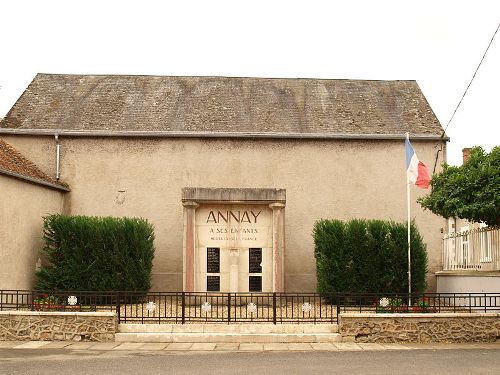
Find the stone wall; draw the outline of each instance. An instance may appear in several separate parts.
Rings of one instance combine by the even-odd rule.
[[[109,341],[114,341],[115,335],[117,328],[117,322],[115,314],[102,312],[98,313],[82,312],[42,312],[20,311],[9,311],[7,312],[0,312],[0,341],[15,340],[27,340],[60,341],[68,340],[79,341],[96,341],[100,342]]]
[[[341,313],[339,317],[339,328],[343,341],[382,343],[415,342],[419,343],[432,342],[493,342],[500,338],[500,313],[476,313],[468,314],[464,313],[450,314],[446,313],[434,314],[363,314]]]

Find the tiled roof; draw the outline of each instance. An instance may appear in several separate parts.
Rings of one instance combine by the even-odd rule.
[[[225,133],[304,134],[401,135],[408,131],[412,134],[440,136],[443,131],[440,124],[415,81],[383,81],[349,80],[200,77],[38,74],[4,119],[0,127],[9,128],[42,130],[46,129],[108,131],[143,131]]]
[[[50,177],[42,171],[34,164],[16,150],[4,140],[0,139],[0,173],[31,181],[32,182],[37,183],[54,188],[64,190],[69,190],[67,186]]]

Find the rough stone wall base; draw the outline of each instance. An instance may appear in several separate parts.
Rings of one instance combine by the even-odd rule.
[[[77,341],[96,341],[101,342],[110,341],[114,341],[117,328],[117,321],[115,313],[59,312],[7,311],[9,312],[0,312],[0,341],[13,340],[23,340],[64,341],[68,340]]]
[[[376,343],[395,343],[460,342],[493,342],[500,338],[500,314],[493,313],[451,314],[442,313],[438,314],[363,314],[341,313],[339,317],[339,331],[342,336],[342,340],[347,342]]]

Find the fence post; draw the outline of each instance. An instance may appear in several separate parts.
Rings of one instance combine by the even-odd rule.
[[[228,324],[231,320],[231,293],[228,293]]]
[[[33,289],[31,292],[31,311],[35,311],[35,303],[34,305],[35,295]]]
[[[181,323],[184,324],[185,324],[185,292],[182,292],[181,310]]]
[[[276,300],[276,292],[273,292],[273,324],[277,324],[276,309],[277,311]]]
[[[121,306],[120,297],[120,293],[118,290],[116,293],[116,303],[115,301],[116,306],[116,310],[118,321],[119,324],[121,320]]]
[[[338,321],[339,315],[341,311],[340,302],[340,293],[336,293],[336,302],[337,318],[337,323]]]

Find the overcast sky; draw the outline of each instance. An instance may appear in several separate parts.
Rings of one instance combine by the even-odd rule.
[[[500,0],[449,1],[445,0],[393,1],[271,1],[146,1],[37,1],[7,0],[0,2],[0,117],[4,116],[33,78],[37,72],[56,73],[185,75],[212,75],[256,77],[288,77],[370,79],[415,79],[444,128],[447,124],[500,21]],[[448,148],[448,161],[452,164],[461,164],[461,148],[480,144],[487,149],[500,144],[500,31],[496,37],[468,93],[447,132],[451,139]]]

